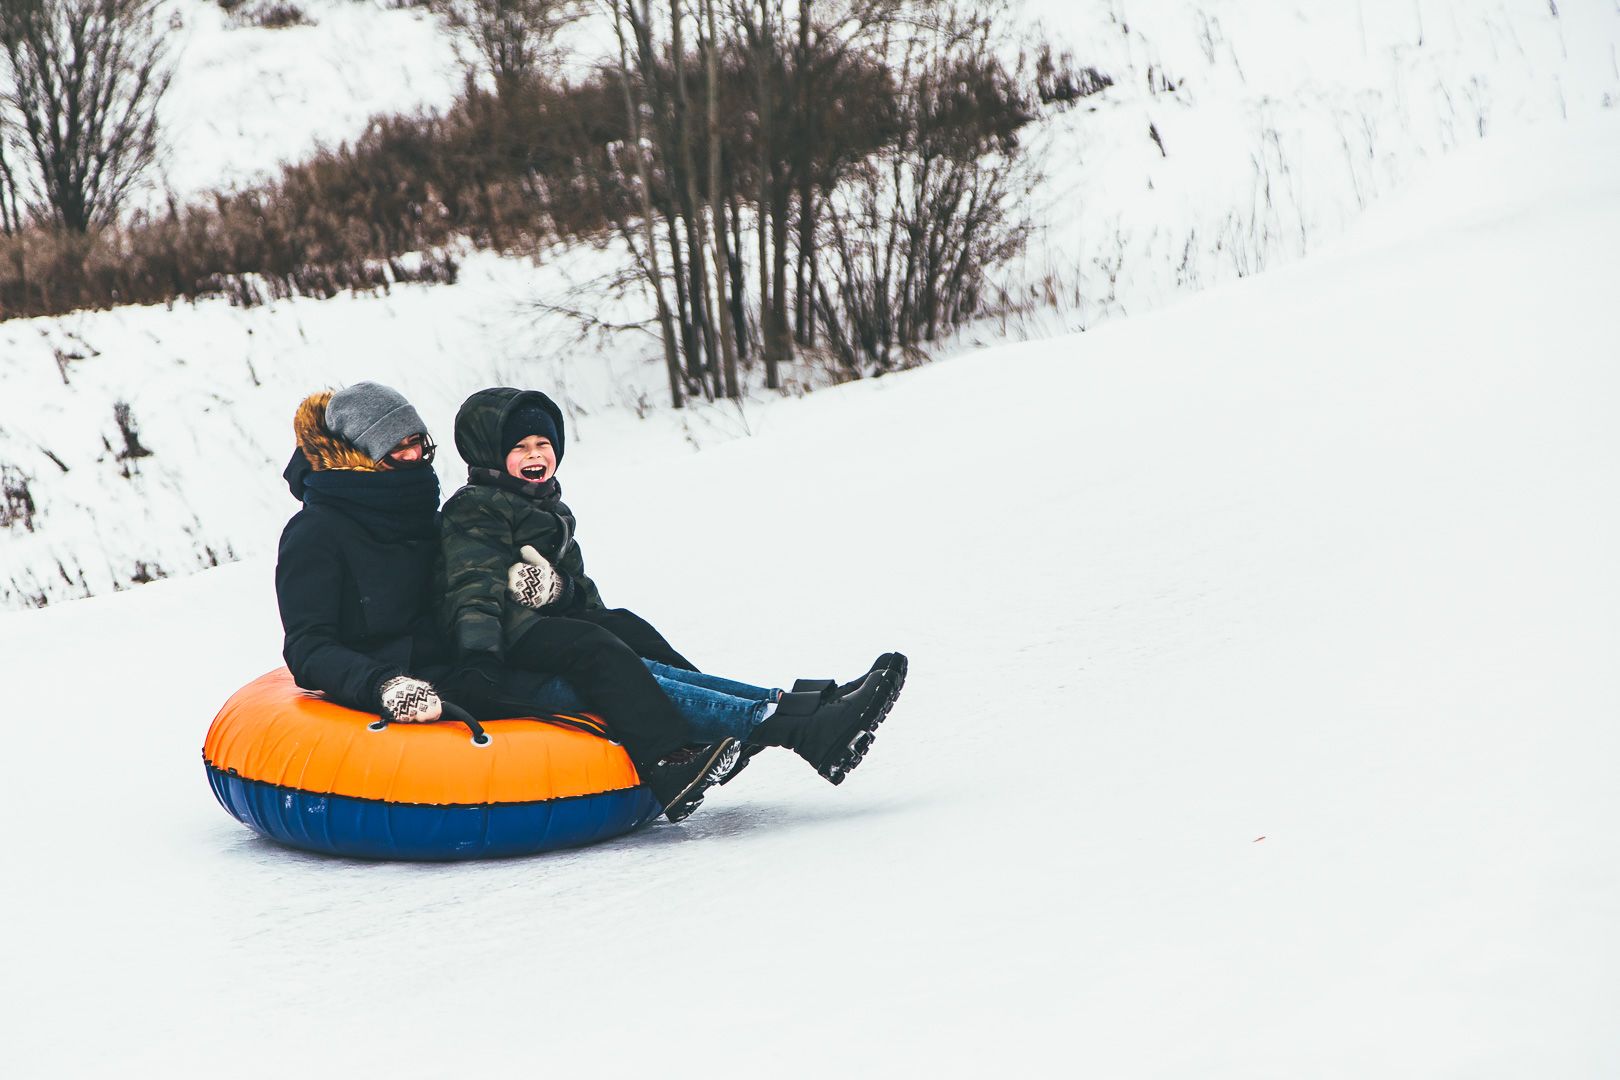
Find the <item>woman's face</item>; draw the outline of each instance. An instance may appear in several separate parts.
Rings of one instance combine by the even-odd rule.
[[[435,446],[425,433],[418,433],[401,440],[385,457],[380,464],[386,469],[407,468],[430,464],[434,456]]]
[[[551,477],[556,467],[556,455],[550,440],[542,436],[530,435],[521,440],[509,450],[505,463],[506,470],[509,475],[526,481],[543,482]]]

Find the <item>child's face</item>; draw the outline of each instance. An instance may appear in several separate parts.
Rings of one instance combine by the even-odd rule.
[[[505,463],[506,472],[513,477],[528,481],[538,482],[550,479],[556,469],[556,455],[550,440],[542,436],[530,435],[521,440],[508,452]]]

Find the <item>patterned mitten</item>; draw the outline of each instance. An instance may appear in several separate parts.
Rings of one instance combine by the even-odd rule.
[[[425,722],[437,720],[441,717],[441,701],[433,686],[423,680],[401,675],[388,680],[379,687],[379,695],[384,709],[395,722]]]
[[[512,564],[508,572],[508,593],[517,602],[529,608],[537,610],[542,609],[556,602],[564,591],[564,579],[532,545],[525,545],[520,548],[521,562]]]

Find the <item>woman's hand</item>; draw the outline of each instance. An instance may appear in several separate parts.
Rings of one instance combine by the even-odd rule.
[[[564,578],[531,544],[520,547],[521,562],[512,564],[508,571],[508,594],[518,603],[531,609],[540,610],[554,603],[562,596],[564,589]]]
[[[435,687],[425,681],[404,675],[387,680],[379,689],[379,696],[384,709],[394,721],[407,723],[436,721],[441,718],[442,704]]]

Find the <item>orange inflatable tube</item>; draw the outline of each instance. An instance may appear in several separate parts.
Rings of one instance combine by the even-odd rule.
[[[623,749],[607,739],[563,724],[601,725],[590,715],[485,722],[486,739],[481,746],[462,723],[376,725],[377,716],[352,710],[298,689],[286,668],[260,676],[233,695],[212,722],[202,752],[217,798],[240,820],[279,841],[310,849],[370,857],[455,858],[544,850],[614,836],[656,816],[657,808]]]

